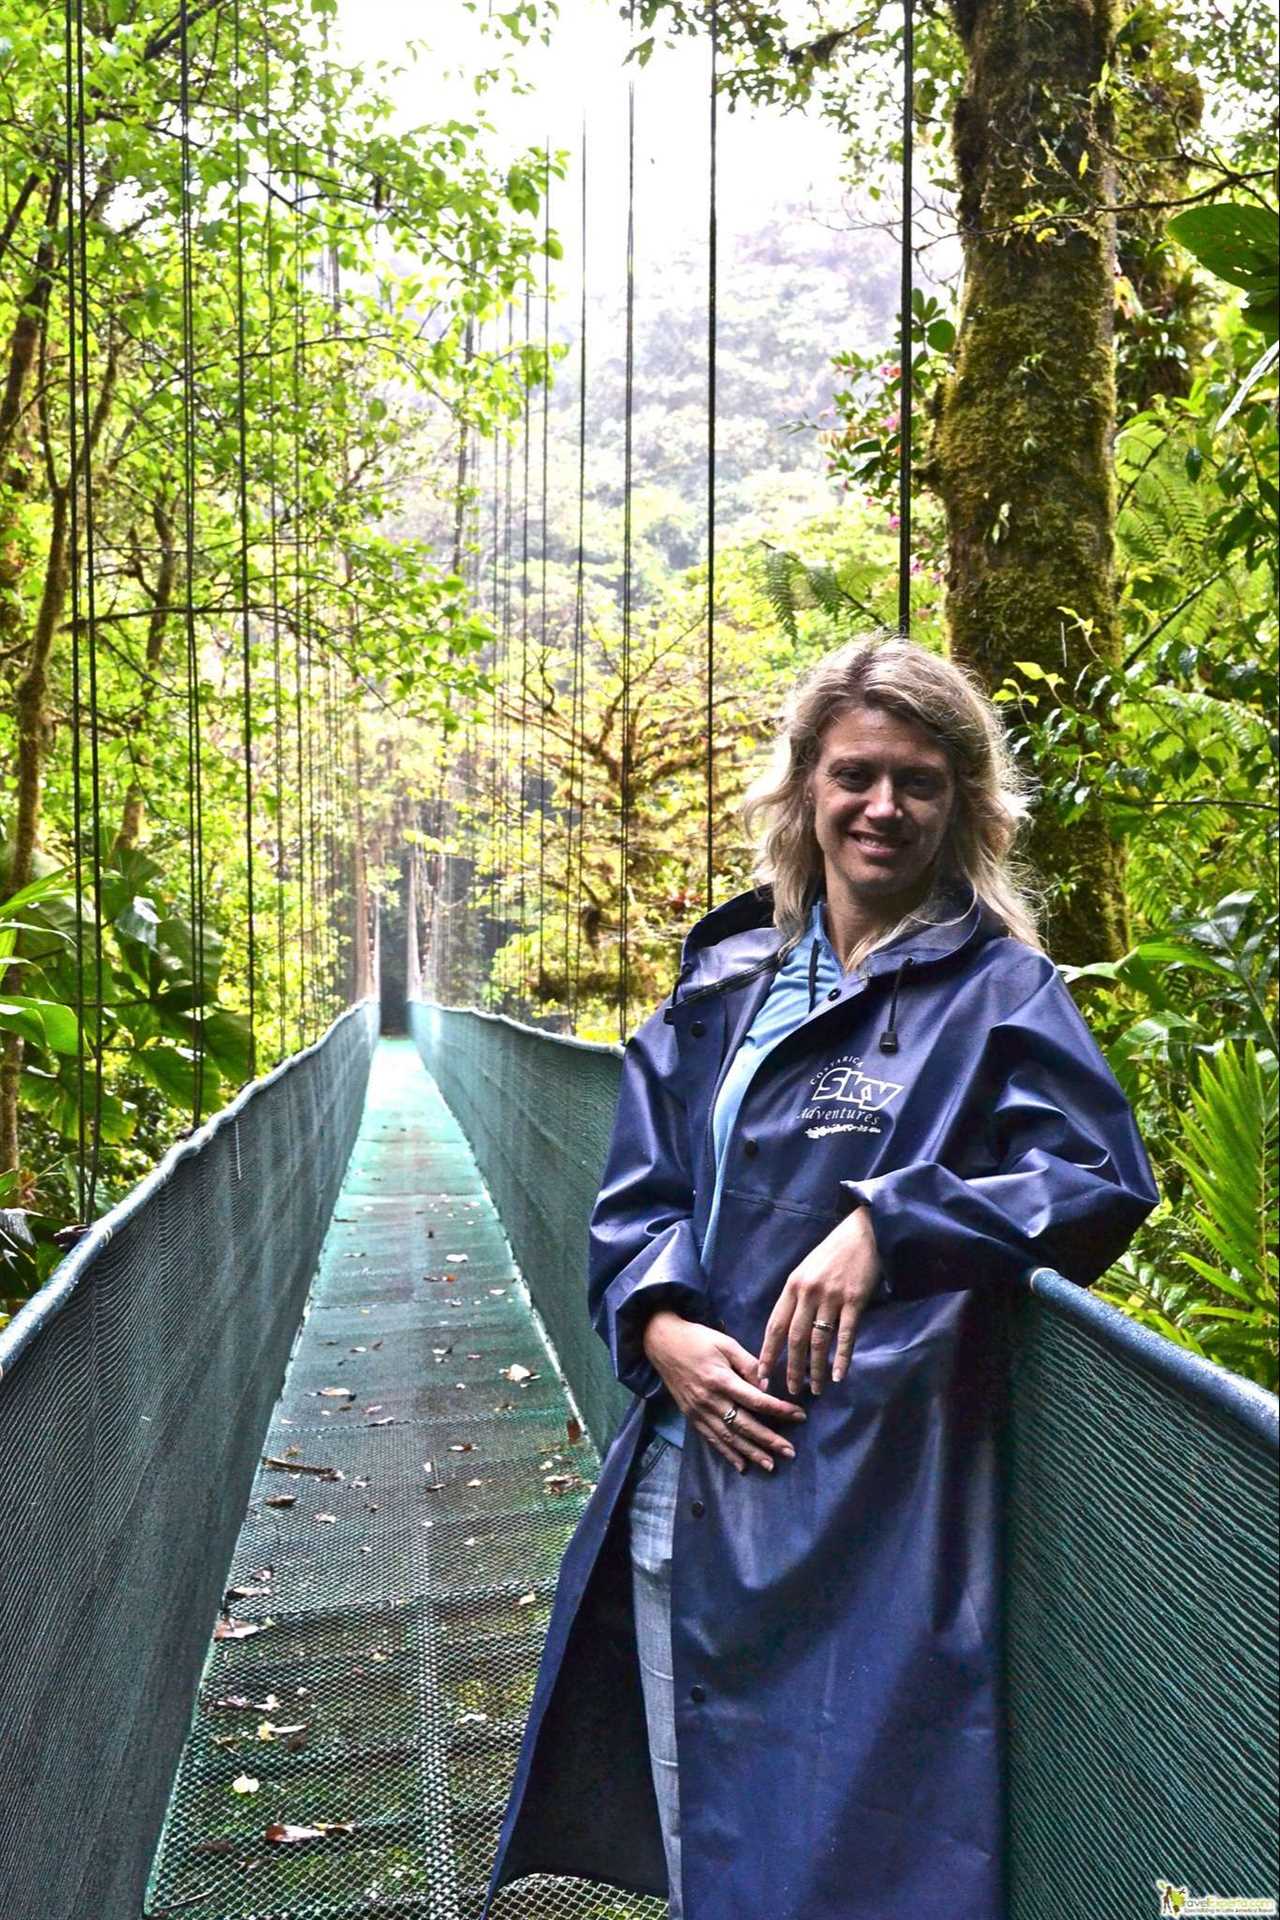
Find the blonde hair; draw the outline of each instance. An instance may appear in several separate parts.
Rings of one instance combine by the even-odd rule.
[[[1014,937],[1039,949],[1036,908],[1028,880],[1011,858],[1015,837],[1028,812],[1029,783],[1013,764],[997,712],[978,684],[956,665],[897,635],[872,633],[852,640],[825,656],[805,675],[790,697],[769,767],[749,787],[741,809],[748,831],[758,843],[754,879],[773,885],[775,921],[787,950],[801,937],[824,878],[824,865],[808,804],[809,781],[829,725],[846,713],[861,708],[885,712],[922,727],[946,754],[955,780],[955,806],[938,859],[937,880],[965,880]]]

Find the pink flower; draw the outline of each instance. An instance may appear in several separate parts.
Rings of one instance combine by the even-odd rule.
[[[889,517],[888,526],[895,531],[899,530],[900,526],[900,516],[892,513]]]

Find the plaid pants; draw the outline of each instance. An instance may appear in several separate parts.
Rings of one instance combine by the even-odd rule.
[[[629,1516],[633,1603],[653,1776],[668,1872],[670,1920],[682,1920],[680,1812],[674,1714],[674,1693],[670,1615],[672,1544],[681,1451],[660,1435],[650,1437],[632,1477]]]

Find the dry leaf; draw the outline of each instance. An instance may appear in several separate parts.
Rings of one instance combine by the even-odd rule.
[[[297,1495],[291,1494],[280,1494],[266,1497],[264,1504],[268,1507],[275,1509],[285,1509],[293,1507],[297,1501]]]
[[[393,1416],[386,1416],[382,1418],[370,1421],[366,1421],[366,1428],[382,1428],[397,1424]]]
[[[347,1398],[354,1397],[354,1389],[338,1386],[332,1386],[317,1390],[317,1397],[340,1398]]]
[[[324,1838],[324,1833],[320,1827],[277,1822],[268,1826],[264,1836],[267,1843],[273,1845],[286,1845]]]
[[[475,1450],[475,1445],[471,1442],[464,1442],[462,1443],[452,1443],[449,1448],[450,1452],[463,1453],[468,1453]]]
[[[341,1471],[332,1466],[309,1464],[287,1456],[265,1456],[263,1463],[267,1469],[301,1474],[336,1482],[343,1478]],[[288,1454],[297,1454],[301,1449],[295,1446],[288,1450]],[[347,1390],[331,1390],[343,1392]]]
[[[569,1444],[576,1445],[581,1442],[583,1435],[582,1424],[575,1418],[571,1416],[566,1419],[566,1427]]]
[[[219,1619],[215,1625],[213,1635],[214,1641],[235,1641],[254,1636],[264,1630],[264,1623],[256,1623]]]
[[[253,1794],[259,1791],[260,1780],[246,1774],[240,1774],[231,1784],[231,1790],[237,1794],[246,1795]]]
[[[518,1362],[500,1370],[501,1376],[515,1384],[525,1384],[540,1377],[536,1372]]]
[[[535,1592],[529,1592],[519,1597],[515,1603],[517,1607],[523,1608],[536,1604],[537,1596]]]
[[[337,1524],[337,1516],[332,1514],[317,1512],[313,1517],[317,1523],[326,1524]]]
[[[299,1734],[304,1731],[309,1723],[297,1723],[290,1725],[280,1725],[265,1719],[258,1725],[257,1736],[260,1741],[271,1741],[278,1737],[285,1737]]]
[[[455,1264],[462,1264],[467,1263],[469,1256],[465,1253],[446,1253],[446,1260]]]

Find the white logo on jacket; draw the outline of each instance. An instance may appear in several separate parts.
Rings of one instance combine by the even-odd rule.
[[[856,1057],[846,1057],[825,1070],[818,1078],[809,1098],[814,1104],[831,1102],[854,1107],[863,1112],[880,1112],[903,1090],[901,1084],[872,1077],[861,1071],[861,1060]]]
[[[880,1115],[903,1090],[903,1085],[867,1074],[862,1069],[862,1056],[841,1055],[813,1077],[800,1118],[805,1121],[816,1120],[824,1124],[806,1128],[806,1137],[815,1141],[834,1133],[882,1134],[886,1125]]]

